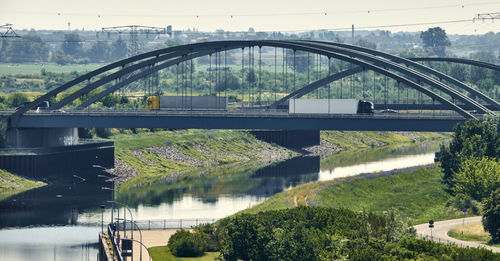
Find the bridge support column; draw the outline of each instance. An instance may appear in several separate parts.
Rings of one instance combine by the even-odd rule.
[[[6,135],[7,147],[14,148],[32,148],[51,147],[75,145],[78,144],[78,128],[8,128]]]
[[[275,143],[281,146],[289,148],[298,149],[311,146],[320,144],[320,130],[291,130],[283,131],[251,131],[252,136],[253,135],[258,139],[271,143]]]

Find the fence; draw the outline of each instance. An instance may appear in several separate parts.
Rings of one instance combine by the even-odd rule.
[[[214,223],[220,219],[217,218],[194,218],[190,219],[162,219],[140,220],[134,220],[134,228],[138,228],[142,230],[163,229],[184,229],[193,228],[199,225],[204,224],[210,224]],[[117,224],[117,229],[122,230],[123,228],[123,223]],[[130,226],[129,219],[127,222],[126,229],[131,229]]]
[[[468,244],[464,244],[448,240],[439,238],[440,237],[431,237],[430,235],[418,234],[417,233],[417,237],[421,239],[434,241],[435,242],[447,244],[453,244],[463,248],[475,247]]]

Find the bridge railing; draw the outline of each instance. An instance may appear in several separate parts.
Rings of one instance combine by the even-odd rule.
[[[36,115],[45,116],[49,115],[54,116],[142,116],[146,117],[157,116],[186,116],[219,117],[273,117],[306,118],[376,118],[417,119],[423,118],[446,119],[454,118],[459,119],[463,117],[456,113],[451,111],[433,112],[424,113],[416,112],[385,113],[363,114],[339,114],[317,113],[290,113],[286,110],[264,110],[225,111],[221,111],[177,110],[161,110],[157,111],[137,110],[124,111],[118,110],[86,110],[68,111],[63,113],[59,112],[53,113],[55,112],[30,112],[26,114],[31,116]]]

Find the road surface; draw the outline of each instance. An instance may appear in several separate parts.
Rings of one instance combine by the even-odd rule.
[[[462,221],[466,224],[476,223],[481,222],[481,216],[477,216],[463,219],[462,218],[458,219],[448,220],[444,221],[434,222],[434,227],[432,230],[432,240],[439,242],[450,242],[462,247],[480,247],[488,249],[494,252],[500,253],[500,247],[492,247],[478,242],[468,241],[464,241],[453,238],[447,235],[448,231],[457,226],[462,225]],[[431,230],[428,223],[413,226],[416,230],[417,236],[426,238],[427,239],[431,239]]]

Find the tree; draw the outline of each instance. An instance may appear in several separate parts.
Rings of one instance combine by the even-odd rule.
[[[65,34],[63,43],[62,44],[61,48],[66,55],[69,55],[75,58],[81,56],[82,50],[82,40],[81,40],[79,35],[75,33],[71,33],[69,34]]]
[[[356,45],[367,48],[371,49],[375,49],[374,50],[378,47],[377,46],[375,43],[367,41],[368,40],[361,39],[356,42]]]
[[[315,61],[317,60],[315,55],[307,52],[302,51],[298,51],[288,50],[287,53],[287,65],[293,68],[299,73],[303,73],[307,71],[308,67],[312,67],[311,70],[312,71],[316,64]]]
[[[241,83],[240,79],[235,76],[231,73],[229,71],[228,75],[224,76],[224,74],[222,74],[222,79],[218,82],[216,86],[216,90],[220,92],[228,89],[231,90],[236,90],[240,89]]]
[[[463,82],[466,81],[468,73],[467,74],[467,69],[465,65],[455,64],[453,65],[452,65],[449,71],[449,75],[458,80]]]
[[[490,197],[485,200],[483,204],[483,216],[482,221],[484,229],[490,233],[493,242],[500,242],[500,188],[495,190],[495,191],[491,193]]]
[[[109,108],[113,107],[121,102],[121,99],[119,95],[114,94],[110,94],[102,98],[102,105]]]
[[[97,40],[99,41],[94,42],[90,49],[89,49],[87,53],[88,57],[94,61],[100,62],[108,59],[110,55],[111,51],[110,49],[111,49],[107,41],[101,40]]]
[[[48,57],[48,48],[46,44],[36,32],[32,29],[27,35],[17,39],[7,46],[5,51],[3,55],[11,62],[23,62],[42,61],[46,61]]]
[[[455,128],[453,138],[449,145],[450,146],[441,146],[441,154],[440,159],[442,168],[444,173],[442,182],[447,186],[447,191],[450,193],[454,193],[455,174],[460,170],[461,164],[463,162],[467,159],[473,157],[480,158],[485,157],[494,158],[498,158],[500,150],[500,136],[498,133],[496,124],[494,125],[495,120],[491,120],[482,122],[477,120],[469,120],[463,125],[457,125]]]
[[[7,104],[11,107],[18,107],[24,104],[24,102],[28,102],[29,100],[25,93],[14,93],[10,95],[9,95],[7,99]]]
[[[111,49],[111,54],[113,58],[122,58],[126,56],[127,52],[127,45],[120,35],[119,38],[115,41],[113,43]]]
[[[478,84],[479,81],[484,80],[488,78],[488,72],[489,70],[485,68],[477,66],[473,66],[472,68],[471,66],[471,72],[470,74],[471,82]],[[477,52],[470,54],[470,59],[485,62],[491,63],[495,63],[496,61],[494,53],[490,51],[479,51],[481,52]]]
[[[430,48],[434,53],[435,54],[441,57],[445,56],[445,49],[446,47],[451,45],[451,44],[446,34],[445,30],[439,27],[433,27],[435,28],[430,28],[426,31],[421,33],[420,37],[423,42],[424,46],[425,47]]]
[[[176,46],[183,45],[183,42],[179,39],[168,39],[165,43],[166,47],[171,47]]]
[[[454,192],[457,194],[463,194],[471,196],[474,199],[480,201],[484,199],[500,186],[500,165],[495,159],[489,159],[485,157],[480,159],[475,157],[466,160],[462,165],[459,172],[454,176]]]

